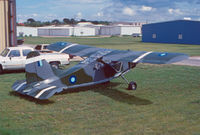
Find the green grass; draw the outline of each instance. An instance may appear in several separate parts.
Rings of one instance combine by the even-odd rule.
[[[125,76],[127,79],[136,81],[138,85],[137,91],[126,91],[127,84],[120,78],[114,80],[107,84],[68,91],[53,96],[49,100],[41,101],[25,96],[21,96],[11,90],[12,84],[17,80],[24,79],[25,75],[23,72],[19,73],[9,73],[0,75],[0,135],[34,135],[38,134],[51,135],[87,135],[92,134],[106,135],[110,134],[135,135],[200,135],[200,129],[200,67],[169,65],[157,65],[141,64]],[[92,44],[92,40],[95,41],[94,45],[101,46],[105,46],[105,40],[109,40],[108,45],[112,46],[112,48],[123,48],[118,45],[114,46],[117,41],[121,42],[119,38],[106,38],[102,41],[99,39],[92,39],[70,38],[65,40],[77,40],[78,43],[88,44]],[[47,39],[49,43],[60,39],[60,38],[27,38],[25,42],[30,43],[43,42]],[[133,40],[128,37],[123,38],[128,49],[128,44]],[[175,51],[172,47],[174,45],[168,45],[168,50]],[[139,41],[134,41],[138,43],[138,48],[142,49],[146,47],[139,48]]]
[[[199,125],[200,121],[200,67],[181,66],[169,65],[164,66],[152,65],[144,65],[142,64],[125,76],[130,80],[135,80],[138,84],[138,91],[126,91],[127,85],[121,78],[112,81],[110,84],[106,84],[102,86],[96,87],[85,88],[56,95],[46,101],[39,101],[25,96],[21,96],[11,91],[11,86],[15,80],[22,79],[24,78],[24,73],[16,73],[4,74],[0,76],[1,81],[0,84],[0,134],[20,135],[25,134],[35,135],[36,134],[45,134],[49,135],[56,134],[60,135],[71,134],[126,134],[147,134],[184,135],[196,135],[200,133],[200,129]]]
[[[127,50],[127,49],[139,51],[159,51],[176,52],[185,53],[191,56],[199,56],[200,54],[200,45],[193,45],[173,44],[169,44],[149,43],[145,43],[141,42],[141,38],[134,38],[130,36],[126,36],[124,37],[107,37],[103,38],[99,37],[95,38],[89,38],[75,37],[71,37],[67,38],[63,37],[57,38],[59,37],[54,38],[34,37],[26,37],[25,39],[25,43],[31,44],[46,43],[52,43],[60,41],[64,41],[82,44],[92,45],[105,48],[111,48]]]

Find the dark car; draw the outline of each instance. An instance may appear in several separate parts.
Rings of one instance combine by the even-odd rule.
[[[143,36],[139,33],[133,33],[132,36],[135,37],[140,37]]]
[[[17,45],[22,45],[24,43],[25,39],[17,39]]]

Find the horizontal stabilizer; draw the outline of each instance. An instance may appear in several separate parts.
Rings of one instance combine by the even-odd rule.
[[[49,98],[55,94],[56,93],[58,93],[62,91],[64,89],[61,87],[59,87],[52,85],[53,86],[49,85],[40,85],[34,84],[36,85],[30,85],[25,82],[27,81],[18,81],[14,83],[12,87],[13,90],[21,94],[30,96],[37,99],[44,100]]]

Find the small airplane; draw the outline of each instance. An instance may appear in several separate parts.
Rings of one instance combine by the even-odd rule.
[[[74,88],[82,87],[104,83],[116,78],[121,77],[127,82],[129,90],[136,90],[137,85],[134,81],[129,82],[124,76],[124,74],[128,73],[131,69],[135,68],[138,63],[164,64],[168,64],[182,60],[188,58],[188,55],[181,53],[157,52],[153,52],[122,50],[116,50],[100,48],[95,47],[86,45],[75,44],[67,42],[58,42],[48,46],[47,49],[61,53],[71,54],[72,55],[79,56],[85,59],[76,65],[68,69],[62,69],[56,68],[52,66],[45,60],[40,58],[40,53],[36,51],[30,52],[27,57],[25,69],[26,73],[26,80],[18,81],[15,82],[12,87],[13,90],[21,94],[30,96],[37,99],[44,100],[49,98],[55,94],[69,89]]]

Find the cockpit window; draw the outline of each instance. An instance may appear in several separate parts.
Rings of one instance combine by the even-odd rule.
[[[116,72],[121,72],[122,68],[122,62],[117,61],[113,61],[109,64],[113,67],[113,70],[114,68]]]
[[[6,57],[8,53],[10,50],[8,49],[4,49],[2,53],[1,52],[1,56]]]
[[[100,50],[93,54],[89,57],[82,61],[80,62],[83,64],[88,64],[93,62],[99,58],[100,58],[105,55],[111,52],[111,50],[107,49],[103,49],[101,50]]]

